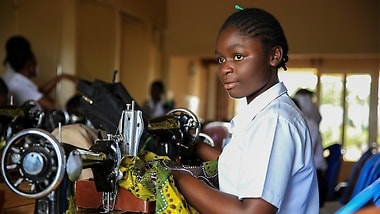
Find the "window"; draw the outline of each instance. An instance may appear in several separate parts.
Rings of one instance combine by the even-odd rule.
[[[320,90],[320,111],[322,116],[322,120],[320,126],[320,130],[322,134],[323,142],[323,146],[326,147],[332,144],[342,142],[342,138],[343,110],[343,99],[342,99],[344,87],[343,86],[343,80],[344,78],[342,74],[330,74],[328,75],[322,75],[320,79],[321,83]]]
[[[344,128],[344,146],[346,149],[346,153],[344,157],[347,160],[351,161],[355,161],[359,159],[363,152],[364,152],[368,149],[369,133],[369,103],[370,91],[371,79],[370,75],[348,75],[346,78],[346,93],[345,97],[346,105],[347,117],[346,122]]]
[[[323,146],[326,147],[335,143],[342,143],[345,153],[343,158],[347,161],[354,161],[358,160],[364,151],[368,148],[369,134],[369,102],[371,82],[371,76],[368,74],[349,74],[335,73],[321,74],[319,80],[319,85],[316,69],[290,69],[289,71],[283,72],[279,72],[280,80],[284,82],[289,91],[289,95],[293,96],[296,90],[300,88],[306,88],[317,92],[316,102],[319,103],[319,107],[322,117],[320,128],[323,140]]]
[[[290,71],[280,71],[279,73],[279,77],[280,81],[284,82],[288,90],[288,95],[293,96],[298,89],[302,88],[306,88],[312,91],[316,91],[317,83],[318,82],[317,78],[316,69],[305,68],[303,69],[293,69]]]

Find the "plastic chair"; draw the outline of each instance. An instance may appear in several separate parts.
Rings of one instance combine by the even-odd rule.
[[[357,211],[361,208],[370,203],[372,203],[376,205],[376,206],[380,206],[380,178],[377,178],[375,181],[364,189],[358,194],[354,197],[345,205],[339,209],[336,213],[337,214],[349,214],[353,213]]]
[[[361,170],[357,181],[354,189],[350,198],[352,198],[351,199],[361,191],[380,177],[380,153],[379,153],[372,156],[367,160],[363,166],[362,170]]]
[[[342,161],[342,155],[341,146],[339,143],[335,143],[325,148],[324,151],[328,150],[329,156],[325,157],[328,165],[326,172],[327,192],[326,190],[326,201],[330,201],[335,199],[334,194],[335,196],[335,187],[337,183],[337,180],[339,173]]]
[[[366,161],[374,155],[373,149],[371,148],[366,151],[354,165],[352,170],[347,181],[348,182],[342,182],[342,184],[337,184],[344,187],[343,193],[339,200],[342,204],[345,204],[351,199],[352,193],[355,187],[356,183],[364,164],[366,163]],[[334,191],[338,191],[337,189]]]

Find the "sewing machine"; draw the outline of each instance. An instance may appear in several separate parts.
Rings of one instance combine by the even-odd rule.
[[[141,139],[147,136],[155,138],[162,152],[166,153],[170,158],[178,160],[183,149],[188,149],[193,145],[200,134],[200,122],[196,115],[186,109],[175,109],[164,115],[145,122],[140,111],[134,108],[134,101],[122,112],[117,132],[106,136],[100,136],[88,150],[69,145],[61,142],[45,130],[36,128],[29,128],[20,131],[10,138],[3,150],[1,166],[1,171],[4,181],[11,190],[21,196],[36,200],[34,212],[38,214],[47,213],[76,213],[75,194],[75,184],[82,170],[86,168],[91,168],[94,176],[94,181],[97,192],[102,192],[102,207],[101,212],[106,213],[115,210],[115,202],[118,195],[118,182],[121,178],[119,167],[124,155],[138,155]]]
[[[38,128],[50,131],[58,127],[59,124],[64,125],[76,123],[81,123],[86,124],[87,118],[82,115],[76,114],[70,114],[66,111],[62,110],[43,111],[39,104],[35,101],[30,100],[19,106],[11,105],[4,106],[0,107],[0,135],[4,141],[8,141],[12,136],[18,132],[28,128]]]

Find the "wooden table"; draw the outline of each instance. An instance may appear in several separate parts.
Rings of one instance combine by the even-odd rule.
[[[0,183],[0,191],[3,191],[5,194],[5,202],[3,208],[3,210],[0,210],[0,214],[34,214],[35,199],[28,199],[24,197],[18,195],[9,189],[8,187],[5,183],[1,182]],[[78,209],[76,214],[94,213],[98,213],[98,211],[94,209]],[[120,211],[113,211],[112,214],[119,214],[124,213],[126,212]]]

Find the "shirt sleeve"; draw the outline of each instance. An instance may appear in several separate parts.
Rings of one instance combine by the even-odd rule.
[[[277,207],[279,207],[285,195],[289,180],[294,169],[294,159],[297,142],[298,141],[296,128],[288,121],[275,113],[266,113],[264,117],[256,117],[254,124],[246,133],[245,139],[251,139],[246,141],[246,146],[245,153],[242,157],[241,163],[245,163],[240,172],[239,189],[239,198],[254,197],[260,197]]]

